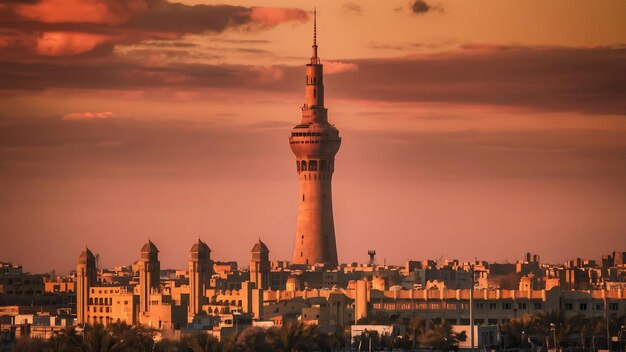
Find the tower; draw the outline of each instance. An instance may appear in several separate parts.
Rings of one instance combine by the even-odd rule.
[[[299,179],[299,200],[298,221],[293,258],[293,264],[311,264],[322,263],[328,266],[334,266],[338,265],[332,205],[331,183],[334,170],[334,157],[339,149],[341,141],[338,130],[328,122],[327,111],[324,105],[323,67],[317,54],[316,31],[316,13],[314,19],[313,51],[310,61],[306,66],[306,100],[302,108],[302,118],[300,123],[293,128],[289,140],[290,146],[297,159],[297,171]]]
[[[88,314],[89,295],[90,287],[96,286],[97,278],[96,259],[92,252],[86,247],[79,257],[76,272],[76,289],[77,324],[89,323]]]
[[[142,248],[140,253],[141,257],[139,263],[139,274],[140,296],[140,312],[147,312],[149,308],[150,295],[153,290],[157,290],[160,285],[160,263],[158,259],[158,254],[159,252],[156,246],[149,240]]]
[[[210,257],[211,251],[207,244],[198,239],[198,242],[193,245],[190,251],[190,255],[191,257],[188,263],[189,277],[189,308],[188,312],[190,316],[200,313],[202,310],[202,306],[205,300],[206,290],[209,286],[212,273],[212,265]]]
[[[250,281],[255,283],[257,289],[269,289],[270,262],[269,261],[269,250],[265,244],[260,239],[253,247],[251,251],[250,272]]]

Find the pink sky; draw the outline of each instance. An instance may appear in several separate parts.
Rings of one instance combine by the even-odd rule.
[[[247,262],[253,242],[261,237],[271,250],[270,259],[290,259],[297,214],[297,178],[287,138],[291,127],[299,122],[304,95],[304,68],[311,46],[311,2],[278,0],[174,3],[163,0],[82,0],[71,6],[59,0],[40,0],[0,3],[0,260],[22,264],[27,271],[70,270],[85,244],[100,255],[102,266],[131,264],[149,236],[159,248],[163,267],[184,268],[192,242],[199,236],[212,248],[214,259]],[[325,66],[326,101],[330,118],[343,137],[333,182],[335,221],[340,262],[367,261],[367,249],[376,249],[380,259],[398,265],[409,259],[448,258],[514,261],[528,251],[537,252],[545,261],[557,262],[576,257],[598,259],[602,254],[626,249],[626,51],[626,2],[622,1],[503,1],[418,1],[317,1],[319,51]]]

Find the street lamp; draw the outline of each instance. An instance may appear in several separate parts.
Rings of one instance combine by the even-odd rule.
[[[550,325],[551,329],[550,329],[553,334],[554,342],[554,346],[556,352],[557,347],[556,330],[555,324],[554,323],[550,323]]]
[[[524,346],[525,331],[522,331],[521,333],[520,348],[523,348]]]

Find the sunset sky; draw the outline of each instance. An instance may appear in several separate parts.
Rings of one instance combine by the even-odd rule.
[[[343,139],[332,184],[339,262],[367,261],[367,249],[376,249],[380,263],[402,264],[409,259],[459,258],[514,262],[528,250],[553,263],[576,257],[596,259],[614,250],[626,251],[626,0],[529,0],[332,0],[184,1],[180,3],[163,0],[0,0],[0,261],[11,261],[32,272],[71,270],[85,244],[99,255],[102,266],[125,265],[138,259],[141,246],[150,238],[159,248],[162,268],[185,268],[192,242],[199,237],[211,247],[213,260],[235,260],[246,266],[253,244],[259,237],[269,246],[271,260],[290,260],[297,218],[298,182],[293,155],[287,140],[291,128],[300,121],[300,107],[304,101],[304,68],[311,51],[313,6],[317,8],[318,45],[325,72],[326,106]]]

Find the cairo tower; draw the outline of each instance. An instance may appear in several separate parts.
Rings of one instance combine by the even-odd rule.
[[[293,128],[289,141],[291,148],[297,159],[297,169],[299,180],[299,201],[298,222],[294,248],[293,263],[311,265],[321,263],[327,266],[336,266],[338,263],[332,205],[331,181],[334,169],[334,158],[339,149],[341,141],[338,129],[328,122],[327,111],[324,105],[323,67],[317,54],[316,33],[316,19],[314,18],[313,52],[310,61],[306,66],[306,101],[302,108],[302,121]]]

